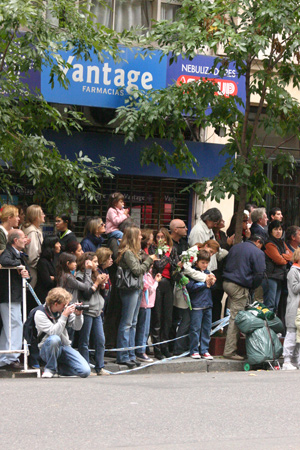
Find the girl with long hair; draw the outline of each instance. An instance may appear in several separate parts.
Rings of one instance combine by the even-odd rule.
[[[37,282],[37,266],[40,256],[42,247],[43,239],[43,235],[42,231],[40,227],[45,221],[45,215],[42,209],[39,205],[30,205],[26,211],[25,221],[22,227],[22,229],[25,234],[30,240],[25,247],[25,251],[28,256],[27,262],[30,270],[31,280],[30,284],[34,288]]]
[[[84,276],[81,281],[76,279],[76,267],[77,269],[76,257],[74,254],[66,253],[62,253],[59,257],[59,261],[57,267],[57,286],[62,287],[72,294],[72,303],[77,303],[78,299],[78,292],[81,291],[87,294],[91,294],[95,292],[98,288],[102,281],[102,278],[100,274],[95,280],[94,283],[91,283],[92,269],[92,262],[88,260],[85,261]]]
[[[93,337],[95,352],[95,370],[98,375],[109,375],[109,372],[104,369],[105,338],[103,328],[102,318],[101,314],[104,306],[104,299],[101,294],[100,288],[103,288],[107,280],[107,274],[100,274],[101,280],[99,285],[94,292],[79,292],[79,301],[90,306],[89,307],[88,311],[84,311],[84,323],[79,333],[78,346],[78,350],[89,364],[89,347],[90,337]],[[95,283],[99,276],[98,269],[98,258],[94,252],[87,252],[78,259],[78,270],[76,276],[76,280],[83,281],[85,274],[85,267],[86,261],[90,261],[92,264],[92,272],[91,279],[89,282],[91,286]]]
[[[162,276],[156,291],[156,298],[154,306],[152,310],[151,319],[151,334],[153,343],[156,343],[168,340],[172,325],[173,305],[173,294],[174,284],[172,280],[172,274],[176,268],[179,260],[176,250],[173,246],[173,242],[169,232],[166,228],[162,227],[155,234],[154,238],[156,245],[166,247],[160,259],[154,262],[153,271],[153,278],[159,272]],[[170,358],[171,354],[167,343],[159,346],[157,345],[154,346],[154,354],[157,359],[163,359],[163,355]]]
[[[120,245],[116,263],[124,270],[130,271],[134,277],[139,277],[138,287],[131,289],[119,289],[119,292],[122,304],[122,310],[120,324],[119,323],[117,342],[118,348],[131,347],[135,347],[135,339],[137,319],[141,302],[143,285],[143,275],[148,272],[153,263],[157,258],[155,255],[147,256],[143,262],[140,255],[141,248],[141,241],[142,237],[140,229],[136,227],[131,227],[125,229],[123,238]],[[140,365],[136,360],[135,350],[125,350],[117,352],[117,360],[119,364],[123,364],[130,368]]]
[[[52,288],[56,287],[56,278],[55,257],[60,253],[61,245],[57,236],[47,236],[44,240],[42,245],[40,258],[37,265],[37,282],[35,290],[37,295],[41,302],[44,302],[48,293]]]
[[[78,241],[71,241],[67,243],[65,248],[65,252],[74,254],[77,257],[75,258],[79,258],[84,252],[81,245]]]
[[[112,286],[109,273],[108,268],[112,266],[113,262],[112,256],[113,252],[109,248],[105,247],[101,247],[96,251],[96,255],[98,259],[98,271],[100,274],[104,274],[107,276],[105,284],[103,288],[101,288],[101,294],[105,300],[105,304],[103,310],[103,314],[105,318],[105,315],[107,306],[110,299],[111,290]]]

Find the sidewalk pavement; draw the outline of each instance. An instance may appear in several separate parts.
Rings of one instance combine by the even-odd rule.
[[[116,364],[114,358],[105,358],[107,362],[104,369],[114,372],[124,371],[130,374],[146,374],[179,373],[211,372],[225,372],[244,371],[244,365],[246,361],[240,361],[228,360],[221,356],[214,357],[214,360],[195,360],[188,356],[174,359],[165,359],[160,361],[153,359],[154,363],[144,363],[138,368],[129,371],[126,366]]]

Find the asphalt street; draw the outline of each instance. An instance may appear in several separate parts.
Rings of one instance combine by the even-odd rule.
[[[300,370],[294,372],[272,371],[221,373],[189,373],[138,375],[118,375],[106,377],[91,376],[87,379],[69,378],[45,379],[0,379],[1,401],[0,441],[2,450],[11,449],[100,449],[104,448],[153,449],[241,449],[246,450],[275,449],[300,449],[300,430],[298,422],[300,411]]]

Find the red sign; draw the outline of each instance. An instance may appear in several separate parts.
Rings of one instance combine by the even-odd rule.
[[[238,86],[237,85],[234,81],[230,80],[219,79],[214,78],[208,80],[210,81],[215,84],[215,83],[219,85],[219,92],[215,94],[217,95],[220,93],[224,95],[225,97],[229,97],[230,95],[234,96],[237,95],[238,90]],[[201,80],[201,79],[206,81],[208,79],[207,78],[196,76],[184,75],[182,75],[178,77],[176,85],[180,86],[182,84],[186,84],[194,81]]]

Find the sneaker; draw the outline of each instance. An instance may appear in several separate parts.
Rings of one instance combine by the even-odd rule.
[[[153,359],[151,358],[145,353],[146,354],[137,354],[136,356],[137,360],[144,362],[153,362]]]
[[[109,376],[110,374],[110,372],[103,368],[102,368],[98,371],[97,372],[97,376]]]
[[[54,374],[52,372],[48,371],[44,371],[43,375],[42,373],[42,378],[53,378],[54,376]]]
[[[207,352],[205,354],[201,354],[201,358],[208,360],[212,360],[214,359],[213,356],[209,355],[211,354]]]
[[[291,362],[285,362],[284,364],[283,362],[282,369],[283,370],[297,370],[297,366],[296,368]]]
[[[190,358],[197,359],[201,359],[200,354],[198,353],[194,353],[190,355],[192,357]]]

